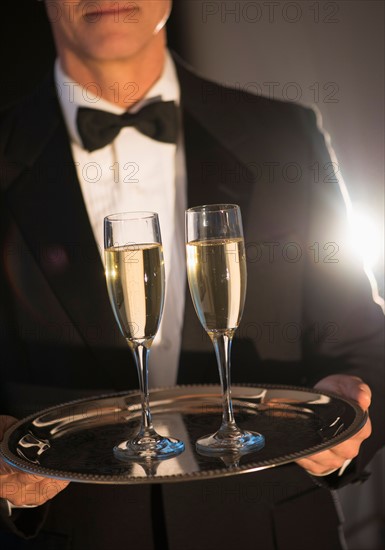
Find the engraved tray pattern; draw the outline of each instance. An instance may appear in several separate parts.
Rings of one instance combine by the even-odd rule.
[[[185,442],[186,450],[180,456],[156,462],[123,462],[114,457],[112,450],[115,445],[132,436],[137,430],[140,417],[140,397],[137,391],[125,392],[74,401],[39,412],[20,421],[8,430],[0,447],[1,454],[9,464],[24,471],[67,480],[94,483],[127,484],[183,481],[239,474],[281,465],[330,447],[347,439],[361,429],[368,417],[357,404],[344,398],[312,389],[284,386],[260,385],[235,385],[232,389],[234,411],[238,425],[243,428],[258,431],[265,436],[265,447],[258,451],[240,456],[214,457],[201,456],[195,449],[195,442],[198,437],[218,430],[221,418],[221,400],[220,387],[212,385],[194,385],[152,390],[150,398],[155,428],[162,434],[178,437]]]

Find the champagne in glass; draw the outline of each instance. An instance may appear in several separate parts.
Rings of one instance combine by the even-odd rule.
[[[142,460],[170,458],[179,454],[184,450],[184,443],[176,439],[163,437],[156,432],[153,426],[149,402],[148,379],[148,358],[151,346],[158,329],[163,309],[165,289],[165,280],[163,255],[158,217],[156,213],[146,212],[134,212],[107,216],[104,221],[104,233],[107,289],[114,314],[121,332],[133,353],[138,373],[142,407],[141,424],[138,434],[131,440],[120,443],[114,449],[115,457],[124,460]]]
[[[205,436],[197,441],[196,446],[201,453],[212,455],[223,455],[227,453],[245,453],[257,450],[264,446],[264,438],[260,433],[241,430],[235,423],[231,397],[230,358],[232,338],[242,316],[245,301],[247,277],[245,249],[240,209],[237,205],[218,204],[195,207],[186,211],[187,272],[190,291],[195,309],[200,321],[213,343],[218,364],[223,396],[223,410],[221,427],[216,433]]]

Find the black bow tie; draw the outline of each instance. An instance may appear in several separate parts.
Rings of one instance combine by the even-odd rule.
[[[84,148],[91,152],[105,146],[113,141],[123,127],[128,126],[133,126],[139,131],[147,136],[159,141],[167,143],[176,143],[178,126],[177,107],[173,101],[163,102],[159,101],[150,103],[134,114],[126,112],[121,115],[118,115],[95,109],[80,107],[77,112],[77,126]]]

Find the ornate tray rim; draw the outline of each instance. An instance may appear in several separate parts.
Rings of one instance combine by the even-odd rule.
[[[63,407],[110,398],[134,395],[138,395],[138,390],[133,390],[97,395],[68,401],[36,412],[20,420],[9,428],[5,433],[3,439],[0,443],[0,456],[11,466],[24,472],[67,481],[88,483],[129,485],[136,484],[182,482],[226,477],[246,473],[250,473],[287,464],[299,459],[330,448],[348,439],[357,433],[365,424],[369,414],[362,410],[357,403],[352,400],[333,393],[319,390],[314,388],[286,385],[264,384],[245,384],[232,384],[233,391],[239,388],[256,388],[271,390],[294,391],[315,394],[344,402],[352,408],[355,414],[353,422],[333,438],[300,451],[284,455],[281,459],[270,459],[253,462],[237,466],[231,466],[226,469],[213,469],[195,472],[143,477],[138,477],[127,475],[99,475],[69,472],[64,470],[56,470],[35,465],[26,461],[15,455],[8,445],[11,435],[24,424],[30,422],[38,416],[52,412]],[[216,384],[186,384],[150,389],[150,403],[153,399],[153,395],[159,392],[193,388],[209,388],[220,391],[220,386]]]

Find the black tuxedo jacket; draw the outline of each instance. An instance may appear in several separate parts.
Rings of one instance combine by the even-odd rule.
[[[373,387],[373,433],[345,478],[349,480],[362,478],[362,469],[382,442],[382,312],[373,301],[367,279],[348,247],[346,233],[346,210],[338,177],[339,168],[317,126],[314,112],[297,105],[249,95],[201,79],[177,59],[185,147],[189,205],[225,202],[241,205],[247,250],[248,284],[246,306],[233,349],[233,381],[282,383],[310,385],[331,372],[358,374]],[[2,276],[0,413],[22,416],[63,400],[137,386],[135,369],[123,338],[119,335],[107,296],[102,263],[91,230],[73,162],[69,141],[51,75],[33,94],[3,116],[0,147],[2,194]],[[28,541],[11,533],[0,535],[15,548],[63,548],[103,550],[125,542],[135,548],[209,549],[245,546],[265,549],[339,548],[337,517],[331,494],[294,464],[270,471],[217,481],[149,487],[110,487],[73,484],[40,510],[19,512],[10,529],[25,537],[36,533],[38,517],[44,519],[35,538]],[[212,346],[199,323],[187,295],[178,383],[218,382]]]

